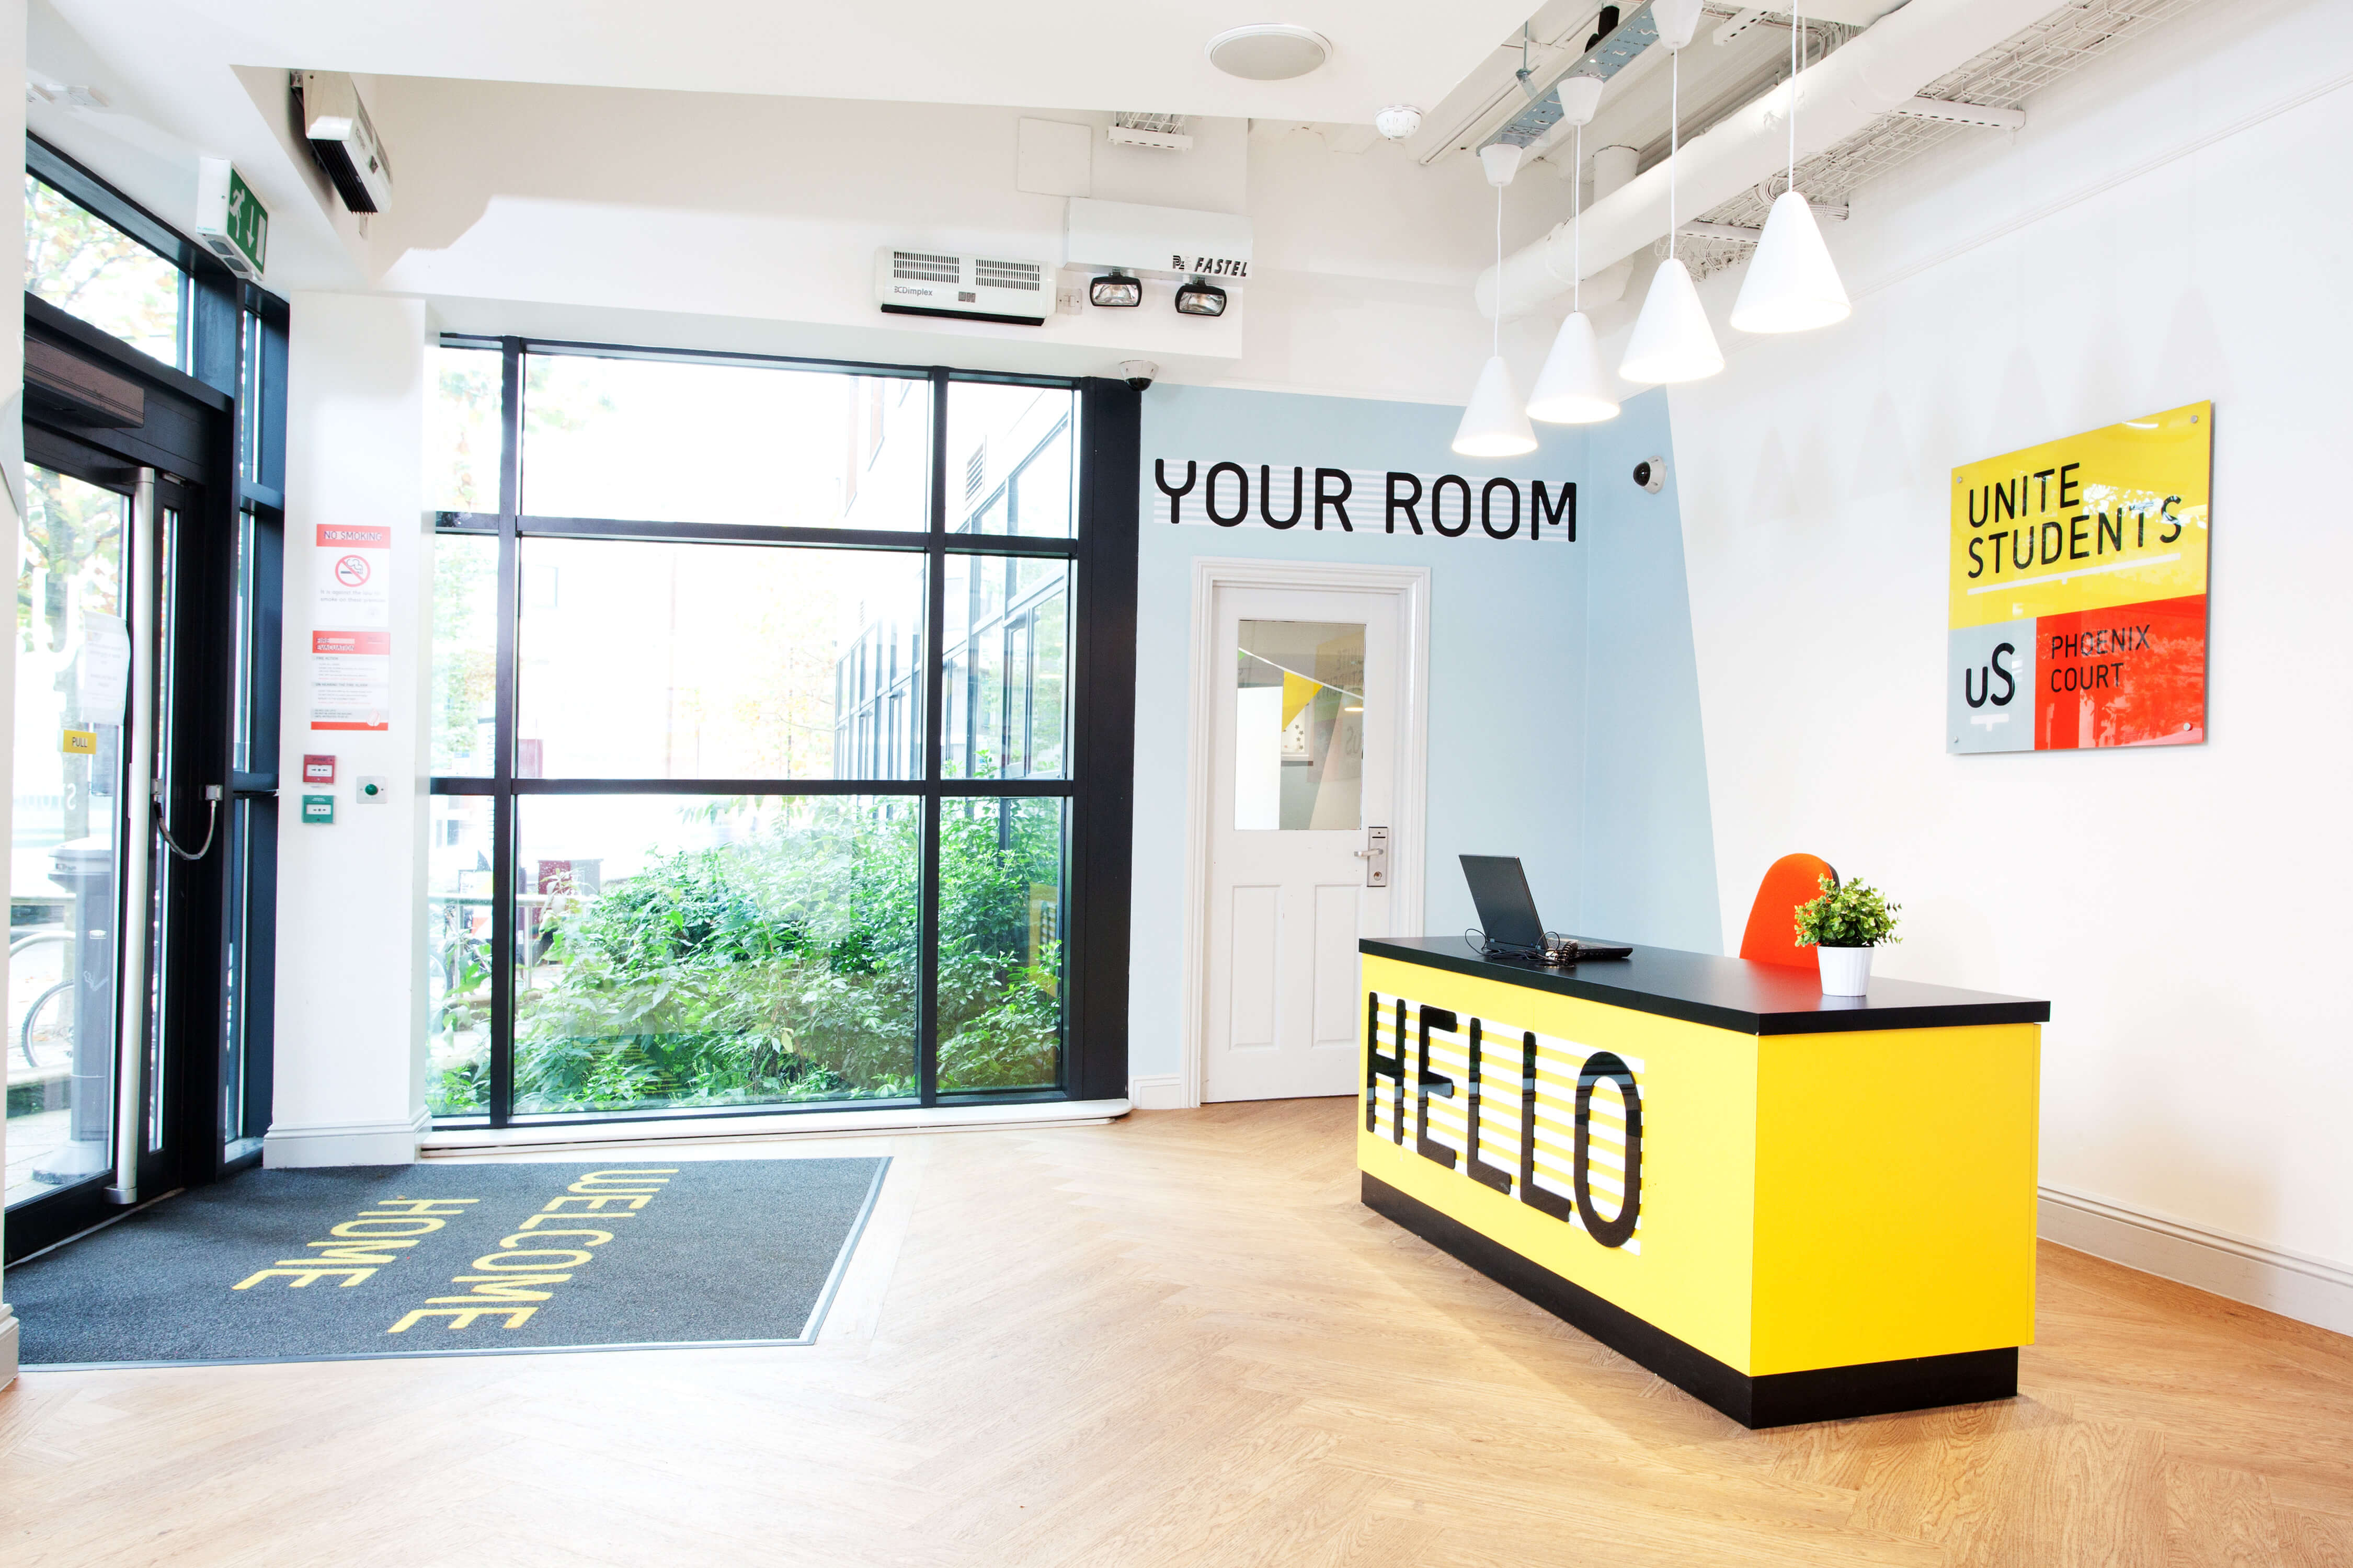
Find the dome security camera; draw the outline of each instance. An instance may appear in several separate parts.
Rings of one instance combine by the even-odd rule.
[[[1632,481],[1646,492],[1656,495],[1662,489],[1666,475],[1667,459],[1662,456],[1653,456],[1637,464],[1632,470]]]
[[[1384,138],[1393,141],[1404,141],[1417,133],[1422,124],[1422,112],[1415,106],[1399,104],[1384,109],[1375,118],[1376,128]]]
[[[1156,363],[1139,360],[1122,361],[1118,370],[1130,387],[1139,392],[1148,389],[1160,369]]]

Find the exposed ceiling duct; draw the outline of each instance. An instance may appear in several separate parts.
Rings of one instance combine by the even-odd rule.
[[[1816,201],[1841,202],[1862,181],[1949,135],[1972,133],[1953,116],[1927,117],[1915,100],[1989,101],[2006,107],[2060,71],[2050,68],[2052,39],[2083,32],[2086,18],[2104,16],[2110,34],[2119,19],[2186,9],[2195,0],[2099,0],[2052,11],[2051,0],[1912,0],[1808,69],[1798,83],[1799,183]],[[1734,111],[1682,148],[1677,173],[1683,210],[1701,213],[1712,225],[1760,226],[1767,204],[1758,188],[1787,171],[1789,88],[1783,83]],[[1613,195],[1595,201],[1584,215],[1582,265],[1588,277],[1662,237],[1667,229],[1668,169],[1655,164]],[[1573,280],[1569,226],[1565,223],[1480,276],[1476,298],[1483,313],[1501,306],[1505,314],[1526,313],[1568,289]],[[1986,62],[2007,62],[2019,87],[2006,100],[1965,89],[1976,77],[1998,86],[1999,71]],[[1736,239],[1705,240],[1735,258],[1747,248]],[[1831,162],[1851,172],[1843,180],[1825,181],[1820,175]]]

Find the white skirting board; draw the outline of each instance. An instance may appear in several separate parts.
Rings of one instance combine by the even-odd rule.
[[[0,1303],[0,1388],[5,1388],[14,1382],[17,1374],[19,1361],[19,1328],[12,1309],[4,1303]]]
[[[570,1124],[525,1123],[502,1129],[460,1128],[437,1130],[425,1138],[418,1157],[425,1159],[457,1159],[507,1152],[592,1151],[620,1146],[681,1142],[746,1142],[813,1138],[865,1138],[916,1132],[1018,1130],[1105,1123],[1134,1109],[1128,1099],[900,1108],[764,1114],[651,1118]]]
[[[2045,1240],[2340,1333],[2353,1334],[2353,1269],[2179,1220],[2147,1213],[2092,1194],[2045,1184],[2039,1189],[2038,1234]]]
[[[1131,1078],[1129,1098],[1136,1109],[1142,1110],[1162,1110],[1186,1108],[1182,1089],[1182,1078],[1177,1073]]]
[[[269,1168],[303,1168],[407,1164],[415,1162],[429,1127],[429,1114],[421,1107],[409,1121],[338,1124],[272,1125],[264,1138],[263,1163]]]

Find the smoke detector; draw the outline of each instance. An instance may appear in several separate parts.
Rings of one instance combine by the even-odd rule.
[[[1330,58],[1331,46],[1324,37],[1308,28],[1288,24],[1262,24],[1234,27],[1211,37],[1205,49],[1210,64],[1228,74],[1249,80],[1268,81],[1292,79],[1320,68]]]
[[[1375,127],[1382,136],[1392,141],[1404,141],[1416,134],[1422,124],[1422,113],[1416,106],[1402,104],[1383,109],[1375,118]]]

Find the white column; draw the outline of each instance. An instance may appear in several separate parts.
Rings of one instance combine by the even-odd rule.
[[[297,292],[290,300],[282,724],[273,1115],[263,1155],[271,1167],[399,1163],[413,1160],[427,1122],[424,1092],[426,1008],[422,953],[429,668],[430,552],[423,495],[426,310],[419,301],[381,297]],[[322,524],[389,528],[391,679],[386,731],[312,731],[311,686]],[[304,754],[332,753],[338,764],[332,786],[302,783]],[[301,796],[332,795],[332,825],[305,824]],[[387,797],[364,804],[356,782],[364,775],[385,779]]]

